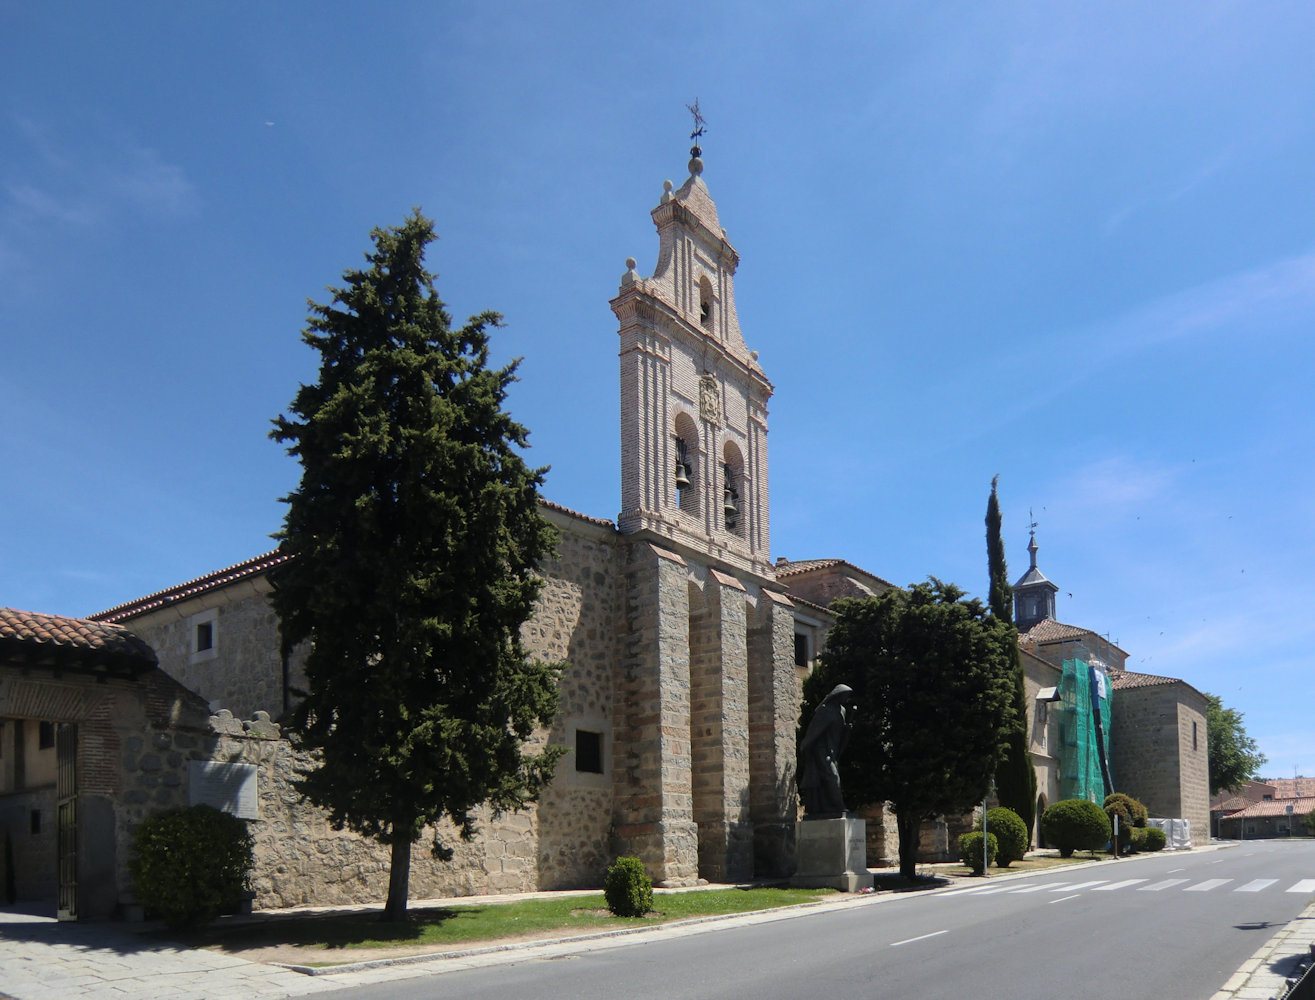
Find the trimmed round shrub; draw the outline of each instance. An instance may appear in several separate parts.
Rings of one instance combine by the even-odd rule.
[[[1161,850],[1167,845],[1167,836],[1163,830],[1153,827],[1146,827],[1145,834],[1144,849],[1149,852],[1156,852]]]
[[[1003,868],[1008,867],[1013,861],[1022,860],[1028,848],[1030,839],[1026,825],[1014,811],[1004,807],[996,807],[986,813],[986,831],[998,839],[998,855],[993,863]]]
[[[979,829],[961,835],[958,839],[958,851],[960,860],[975,874],[983,874],[986,864],[995,862],[998,854],[998,841],[996,835],[988,830],[986,837],[987,859],[983,860],[983,834]]]
[[[137,898],[148,915],[162,917],[170,927],[184,927],[210,920],[220,913],[235,911],[250,888],[250,875],[254,863],[252,837],[243,820],[204,804],[158,812],[145,818],[134,833],[128,866]]]
[[[1110,820],[1101,806],[1084,799],[1068,799],[1055,803],[1047,808],[1042,818],[1042,828],[1047,843],[1052,844],[1059,849],[1061,857],[1071,857],[1075,850],[1095,851],[1101,848],[1111,839],[1112,831]]]
[[[1137,827],[1131,827],[1129,833],[1129,842],[1127,848],[1127,853],[1136,853],[1146,851],[1147,828]]]
[[[1113,793],[1105,798],[1103,805],[1113,829],[1114,819],[1118,815],[1119,846],[1121,850],[1137,850],[1132,834],[1134,829],[1144,828],[1147,820],[1147,811],[1144,805],[1131,797],[1121,793]]]
[[[621,917],[641,917],[652,909],[653,897],[652,883],[641,861],[634,857],[619,857],[607,870],[604,883],[604,893],[608,909],[615,915]]]

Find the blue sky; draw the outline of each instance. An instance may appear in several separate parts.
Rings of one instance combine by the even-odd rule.
[[[686,9],[606,3],[59,3],[0,5],[0,516],[0,605],[82,616],[265,552],[299,468],[265,435],[317,362],[299,338],[307,307],[368,249],[368,232],[422,206],[442,234],[428,261],[456,319],[489,308],[505,314],[495,353],[524,359],[509,406],[531,430],[531,460],[552,466],[545,495],[580,512],[612,519],[619,504],[616,321],[607,307],[631,254],[651,274],[658,244],[649,216],[666,179],[685,180],[692,99],[707,116],[704,176],[742,263],[735,283],[741,327],[775,385],[770,438],[773,555],[844,558],[900,585],[935,575],[985,593],[984,511],[992,476],[999,474],[1011,577],[1025,572],[1031,509],[1044,572],[1060,587],[1058,618],[1110,635],[1138,670],[1183,678],[1243,712],[1276,777],[1315,773],[1313,368],[1315,304],[1315,7],[1301,3],[1161,3],[847,3],[795,6],[708,2]]]

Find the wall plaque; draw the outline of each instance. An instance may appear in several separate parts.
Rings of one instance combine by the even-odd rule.
[[[243,819],[259,819],[259,810],[257,791],[257,769],[256,765],[205,761],[189,761],[189,805],[205,804]]]

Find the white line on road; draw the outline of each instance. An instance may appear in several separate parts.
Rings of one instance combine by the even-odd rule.
[[[1031,893],[1049,889],[1053,890],[1051,885],[1043,883],[1010,890],[1015,894]]]
[[[1093,891],[1114,891],[1147,881],[1144,877],[1136,879],[1131,879],[1093,888]]]
[[[1232,881],[1232,879],[1211,879],[1186,888],[1183,892],[1207,892],[1226,884]]]
[[[1315,892],[1315,879],[1305,879],[1298,882],[1286,890],[1288,893],[1308,893]]]
[[[1061,885],[1051,890],[1053,892],[1063,892],[1094,887],[1105,884],[1109,880],[1093,880],[1095,881],[1082,882],[1069,885]]]
[[[948,933],[948,930],[942,930],[917,937],[893,943],[889,946],[895,947],[932,938]]]
[[[1177,869],[1169,870],[1168,874],[1172,874],[1186,870],[1185,868],[1179,868]]]
[[[1075,894],[1063,897],[1049,902],[1048,906],[1049,905],[1062,902],[1076,898],[1081,894]]]
[[[1185,883],[1189,880],[1181,877],[1177,879],[1168,879],[1149,885],[1140,887],[1137,891],[1159,891]]]
[[[1256,879],[1234,890],[1236,892],[1259,892],[1268,887],[1276,883],[1278,879]]]

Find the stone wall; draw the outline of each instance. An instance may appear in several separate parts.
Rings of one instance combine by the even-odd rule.
[[[1143,803],[1152,817],[1189,819],[1194,847],[1209,842],[1209,813],[1204,698],[1188,685],[1177,681],[1157,685],[1116,689],[1112,707],[1111,746],[1115,787]]]
[[[292,652],[285,677],[278,618],[269,600],[271,587],[265,575],[260,575],[136,617],[126,624],[155,650],[161,669],[206,700],[214,711],[224,707],[243,719],[263,710],[276,718],[291,705],[291,689],[304,688],[304,648]],[[197,627],[209,624],[209,649],[197,649]]]

